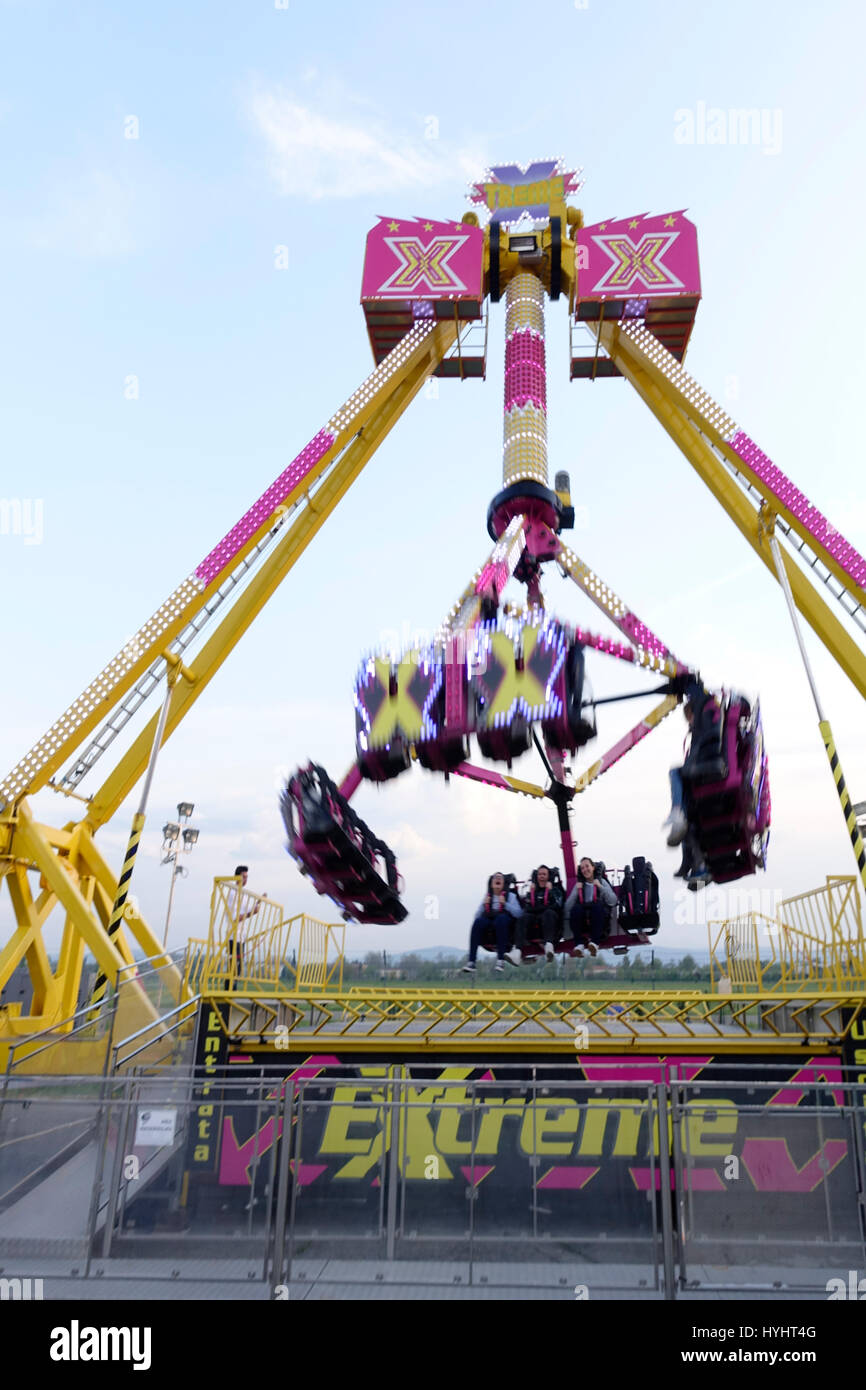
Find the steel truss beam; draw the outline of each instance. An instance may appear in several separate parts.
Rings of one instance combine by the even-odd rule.
[[[866,593],[841,567],[838,560],[731,447],[726,438],[736,427],[722,409],[687,375],[672,356],[647,331],[627,330],[614,322],[598,326],[597,337],[617,367],[665,429],[778,583],[774,561],[767,539],[767,518],[732,475],[731,469],[743,474],[773,513],[783,516],[790,529],[803,537],[818,558],[859,604],[866,601]],[[861,695],[866,696],[866,657],[805,573],[789,555],[782,557],[797,608]]]
[[[290,1052],[421,1054],[459,1053],[464,1056],[534,1052],[572,1056],[595,1052],[654,1055],[694,1055],[695,1047],[713,1054],[767,1054],[799,1052],[815,1056],[836,1049],[866,1012],[866,1000],[849,992],[798,992],[784,996],[753,993],[724,997],[672,986],[658,990],[618,989],[613,981],[593,988],[555,989],[365,988],[317,993],[314,999],[288,994],[263,998],[229,992],[208,996],[226,1012],[229,1043],[261,1060]]]
[[[35,822],[25,796],[45,786],[59,767],[81,747],[105,717],[160,660],[185,677],[174,682],[167,715],[165,738],[175,729],[327,519],[458,336],[461,325],[446,321],[416,326],[333,417],[309,456],[299,455],[304,476],[292,487],[283,474],[194,573],[210,577],[186,580],[0,785],[0,882],[7,880],[17,927],[0,954],[0,990],[23,959],[27,964],[33,987],[31,1013],[25,1017],[0,1009],[0,1034],[37,1032],[72,1014],[77,999],[85,946],[93,952],[101,975],[114,986],[120,970],[134,961],[126,928],[150,958],[159,957],[172,969],[158,939],[134,907],[124,912],[123,926],[112,934],[108,929],[119,881],[93,843],[93,833],[111,818],[145,771],[158,715],[144,728],[88,803],[85,819],[60,831]],[[185,667],[171,645],[192,623],[198,633],[205,622],[197,620],[232,575],[255,553],[257,566],[208,641]],[[41,932],[54,908],[64,910],[65,922],[58,969],[52,976]],[[39,871],[46,889],[34,904],[27,882],[27,871]],[[143,1023],[157,1017],[142,990]],[[137,709],[158,682],[147,680],[135,705]],[[107,736],[88,759],[88,769],[112,739]],[[276,526],[280,534],[266,545]]]

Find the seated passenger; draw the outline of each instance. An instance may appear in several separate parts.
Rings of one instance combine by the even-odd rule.
[[[566,917],[570,924],[575,941],[582,944],[592,956],[596,956],[598,947],[605,935],[610,909],[617,906],[617,898],[614,889],[605,878],[597,874],[596,865],[589,857],[583,857],[580,862],[577,881],[566,902]],[[574,955],[583,956],[583,951],[579,944]]]
[[[720,713],[716,702],[698,682],[691,682],[683,710],[688,726],[688,731],[684,745],[684,761],[682,767],[671,768],[669,773],[672,805],[670,814],[662,828],[669,827],[667,846],[674,847],[683,844],[682,864],[674,876],[685,878],[690,889],[709,881],[709,874],[694,831],[690,827],[686,806],[686,794],[683,779],[683,771],[696,765],[694,758],[713,751],[711,740],[718,735],[714,731]],[[696,731],[700,722],[700,733]]]
[[[521,914],[521,906],[513,884],[513,875],[506,876],[497,871],[488,880],[487,892],[477,912],[471,928],[469,958],[462,970],[466,973],[475,973],[477,954],[484,932],[492,926],[495,932],[497,958],[496,971],[503,972],[503,963],[510,946],[512,923]]]
[[[694,828],[690,825],[682,842],[682,856],[681,865],[673,876],[684,879],[689,890],[696,891],[701,887],[712,882],[712,874],[704,859]]]
[[[687,780],[700,776],[706,781],[724,778],[727,772],[722,755],[721,740],[722,733],[721,720],[722,716],[719,701],[696,680],[691,682],[686,689],[686,704],[690,706],[692,711],[690,747],[683,764],[683,776]]]
[[[669,847],[675,847],[682,843],[688,831],[688,821],[685,808],[685,798],[681,766],[670,769],[669,773],[672,805],[670,814],[661,828],[670,827],[666,842]],[[689,728],[683,745],[684,763],[688,756],[689,746],[694,720],[694,707],[688,699],[683,706],[683,712]]]
[[[606,866],[603,861],[595,861],[595,877],[598,882],[606,884],[614,894],[614,903],[607,906],[607,922],[605,935],[616,935],[618,926],[619,898],[607,875]]]
[[[555,944],[560,934],[565,894],[560,884],[552,881],[550,870],[547,865],[541,865],[533,872],[530,887],[523,900],[523,909],[515,927],[515,948],[506,955],[513,965],[519,965],[526,947],[528,929],[536,925],[540,926],[545,944],[545,954],[547,961],[553,961],[555,953]]]

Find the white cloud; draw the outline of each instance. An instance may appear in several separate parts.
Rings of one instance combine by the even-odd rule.
[[[406,823],[402,823],[389,832],[389,843],[392,849],[401,857],[408,860],[421,859],[423,864],[427,857],[443,853],[445,847],[436,844],[423,836],[412,826]]]
[[[456,167],[462,169],[467,179],[480,176],[483,161],[464,149],[457,149],[440,140],[425,140],[423,121],[418,119],[416,135],[392,128],[380,117],[343,94],[320,96],[316,104],[304,102],[282,87],[257,85],[249,98],[249,113],[267,148],[270,173],[280,193],[313,201],[428,189],[445,183],[453,187]]]

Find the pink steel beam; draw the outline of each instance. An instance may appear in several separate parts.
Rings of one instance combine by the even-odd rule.
[[[633,645],[647,654],[650,660],[640,662],[662,671],[671,676],[689,673],[689,668],[678,660],[666,646],[608,587],[568,546],[558,540],[557,561],[567,574],[628,639]]]
[[[206,586],[220,574],[249,540],[328,452],[334,443],[337,436],[326,429],[322,428],[195,569],[195,574]]]
[[[578,627],[573,630],[576,640],[584,645],[632,664],[649,667],[671,677],[688,673],[689,669],[669,656],[663,658],[646,649],[642,651],[610,638],[606,638]]]
[[[344,404],[318,432],[196,568],[193,576],[204,589],[223,573],[263,525],[269,521],[277,507],[287,502],[332,450],[343,447],[357,431],[357,418],[392,378],[399,381],[407,360],[435,333],[435,320],[418,321]]]
[[[456,775],[507,791],[528,795],[537,798],[543,798],[547,795],[542,788],[527,782],[523,782],[518,779],[510,778],[494,770],[479,767],[467,762],[462,762],[453,770]]]
[[[799,526],[821,547],[827,551],[850,579],[861,589],[866,588],[866,560],[802,493],[743,430],[738,429],[732,438],[726,441],[729,448],[753,472],[763,485],[763,490],[770,493],[796,520]]]
[[[360,768],[357,763],[348,772],[339,787],[340,794],[348,800],[354,794],[361,782],[361,773]]]
[[[627,753],[640,743],[676,706],[677,702],[674,696],[666,696],[659,706],[619,739],[607,752],[575,780],[575,794],[584,791],[595,780],[609,770]]]
[[[679,408],[723,454],[729,466],[743,465],[742,474],[771,502],[777,503],[796,532],[802,536],[839,580],[842,574],[856,587],[858,601],[866,604],[866,560],[768,457],[751,438],[684,369],[643,323],[623,321],[618,327],[621,347],[632,343],[645,358],[650,370],[661,374],[677,394]]]

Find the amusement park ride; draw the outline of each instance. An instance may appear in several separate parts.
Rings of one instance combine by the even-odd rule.
[[[798,640],[797,609],[862,695],[866,695],[866,561],[682,367],[701,295],[695,227],[680,211],[584,224],[583,213],[568,202],[581,180],[556,161],[494,167],[469,195],[475,207],[460,222],[382,217],[367,238],[361,298],[376,366],[370,375],[0,784],[0,874],[10,895],[17,928],[0,953],[0,990],[24,960],[34,989],[30,1011],[0,1008],[0,1040],[31,1035],[70,1015],[77,1001],[85,947],[96,957],[99,975],[90,1001],[95,1005],[133,959],[133,940],[150,960],[163,957],[162,943],[127,899],[157,754],[430,376],[464,380],[485,377],[487,306],[506,302],[503,480],[487,511],[488,553],[429,644],[364,660],[355,683],[356,759],[339,785],[314,763],[290,777],[281,802],[291,851],[318,891],[332,897],[348,921],[397,922],[406,915],[395,857],[348,805],[363,778],[381,782],[419,765],[555,804],[567,887],[577,878],[569,818],[571,802],[665,719],[701,679],[675,655],[562,539],[574,522],[566,473],[548,482],[544,301],[563,305],[572,326],[589,330],[593,352],[571,354],[571,379],[626,378],[786,592]],[[687,788],[691,827],[713,880],[727,882],[764,868],[770,815],[768,774],[758,706],[731,692],[719,692],[713,745],[690,770]],[[573,776],[565,762],[596,737],[595,707],[585,674],[589,652],[638,666],[656,678],[657,707],[589,767]],[[567,625],[545,611],[539,582],[546,565],[573,581],[620,633],[618,639]],[[121,870],[115,873],[95,838],[143,777],[143,790]],[[80,788],[144,704],[164,681],[164,702],[88,796]],[[862,880],[866,884],[866,858],[827,720],[818,718]],[[57,828],[35,820],[30,799],[46,786],[82,805],[82,816]],[[535,744],[549,776],[547,789],[511,776],[511,763]],[[42,934],[55,911],[64,918],[59,962],[52,969]],[[503,591],[512,579],[526,587],[525,606],[505,604]],[[606,944],[621,948],[636,938],[629,916]],[[470,737],[486,760],[508,765],[508,773],[468,762]],[[142,1018],[156,1017],[142,993]]]

